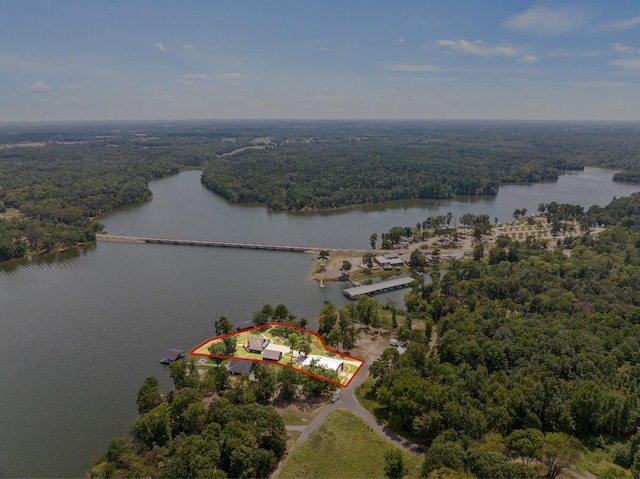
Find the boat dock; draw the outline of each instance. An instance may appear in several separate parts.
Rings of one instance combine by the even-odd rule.
[[[351,299],[355,299],[357,296],[365,294],[370,295],[407,287],[413,282],[413,278],[409,277],[404,277],[382,282],[369,285],[366,285],[349,288],[343,290],[343,294]]]

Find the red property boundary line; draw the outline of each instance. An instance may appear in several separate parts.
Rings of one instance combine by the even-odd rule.
[[[210,338],[191,350],[190,355],[216,358],[240,360],[260,363],[272,364],[288,368],[300,373],[305,374],[341,387],[347,387],[359,372],[366,362],[359,358],[327,348],[323,339],[316,333],[298,326],[289,323],[281,322],[272,322],[244,329],[224,335]],[[261,359],[241,358],[233,356],[221,355],[216,355],[204,353],[196,353],[195,351],[214,340],[220,340],[230,336],[234,336],[250,332],[255,330],[269,328],[267,327],[282,326],[289,327],[314,336],[319,340],[326,351],[351,360],[360,361],[360,365],[346,384],[343,384],[298,368],[283,363]]]

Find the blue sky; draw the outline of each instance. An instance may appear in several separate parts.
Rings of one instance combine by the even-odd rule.
[[[533,119],[640,120],[640,1],[529,2],[516,0],[432,1],[325,0],[220,1],[104,0],[2,0],[0,19],[0,121],[135,119],[261,118],[326,119]]]

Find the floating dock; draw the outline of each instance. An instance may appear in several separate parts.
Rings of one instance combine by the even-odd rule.
[[[412,277],[403,277],[395,279],[381,282],[369,285],[366,285],[349,288],[343,290],[343,294],[349,298],[354,299],[358,296],[363,294],[370,295],[407,287],[414,281]]]

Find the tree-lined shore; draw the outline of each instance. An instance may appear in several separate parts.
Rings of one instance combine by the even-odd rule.
[[[202,183],[231,202],[262,204],[273,210],[320,210],[414,198],[451,198],[455,195],[495,195],[502,184],[554,180],[564,170],[595,166],[619,168],[614,180],[637,181],[640,147],[634,125],[618,125],[613,131],[604,124],[582,124],[573,129],[546,123],[444,122],[274,122],[238,122],[226,124],[202,122],[176,122],[168,126],[156,123],[117,123],[77,125],[56,124],[36,125],[3,125],[0,129],[0,261],[72,247],[95,240],[95,235],[104,229],[95,218],[112,210],[150,200],[148,182],[190,168],[203,168]]]

